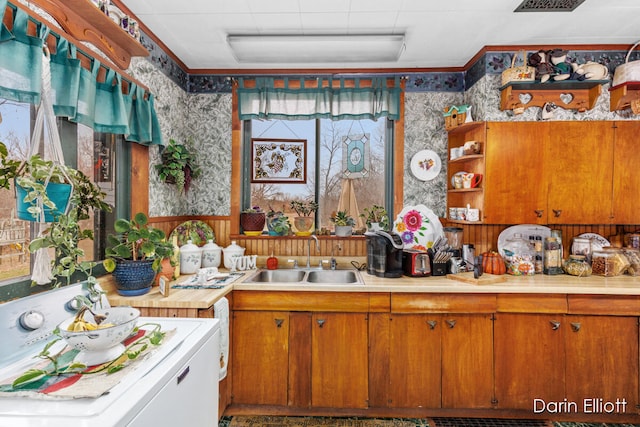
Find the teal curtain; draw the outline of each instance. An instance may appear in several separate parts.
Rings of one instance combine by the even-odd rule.
[[[13,27],[11,32],[2,22],[7,8],[7,0],[0,0],[0,97],[15,101],[36,104],[40,103],[43,38],[27,35],[27,25],[29,18],[25,12],[12,6],[13,14]],[[41,34],[41,27],[38,23],[37,34]]]
[[[122,74],[105,66],[91,55],[82,53],[91,59],[91,69],[84,68],[78,58],[78,48],[44,25],[30,17],[27,13],[4,0],[0,0],[0,97],[15,101],[36,104],[40,103],[42,84],[42,64],[44,42],[50,33],[56,38],[56,51],[50,57],[54,109],[55,115],[68,117],[70,121],[90,127],[97,131],[125,135],[127,140],[144,144],[162,144],[161,132],[154,105],[153,95],[134,84],[128,83],[131,88],[127,94],[123,94],[123,78]],[[7,10],[13,14],[13,27],[11,32],[3,22]],[[27,24],[30,19],[36,26],[36,36],[27,35]],[[106,77],[104,82],[97,81],[102,66],[106,71]]]
[[[50,58],[52,92],[54,113],[58,116],[75,117],[76,113],[80,82],[81,71],[82,67],[80,61],[77,57],[76,47],[63,38],[58,36],[56,47],[56,52]]]
[[[400,116],[400,96],[402,90],[398,76],[393,81],[393,85],[389,86],[387,78],[366,78],[367,84],[362,84],[361,79],[339,79],[339,87],[334,87],[333,78],[317,78],[317,84],[304,88],[305,79],[299,79],[300,88],[290,88],[290,78],[283,78],[284,87],[275,87],[273,78],[259,78],[253,79],[255,86],[247,85],[245,79],[239,78],[237,91],[239,115],[241,120],[260,119],[282,119],[287,120],[327,118],[334,120],[353,119],[377,119],[383,116],[396,121]],[[353,87],[347,87],[347,82],[353,82]]]

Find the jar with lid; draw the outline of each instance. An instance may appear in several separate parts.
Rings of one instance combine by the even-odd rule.
[[[629,262],[629,266],[627,269],[626,273],[632,276],[640,276],[640,250],[635,248],[628,247],[621,250]]]
[[[552,275],[563,274],[562,263],[562,257],[561,246],[558,241],[556,237],[546,237],[544,244],[544,258],[543,273],[548,275]]]
[[[563,268],[566,274],[574,276],[582,277],[586,277],[591,275],[592,269],[588,262],[586,261],[586,257],[582,255],[570,255],[568,260],[563,264]]]
[[[222,249],[210,238],[207,243],[202,248],[202,268],[218,267],[221,263],[222,253]]]
[[[504,247],[505,260],[508,274],[520,276],[523,275],[535,275],[535,252],[534,248],[527,239],[526,239],[519,233],[515,233],[512,238],[507,240]]]
[[[591,261],[591,255],[592,249],[591,244],[591,240],[586,238],[575,237],[572,242],[571,250],[571,254],[576,255],[580,255],[584,256],[587,262],[590,263]]]
[[[624,242],[626,247],[637,248],[635,249],[640,249],[640,234],[636,233],[626,233],[624,237]]]
[[[235,258],[242,257],[246,249],[237,245],[236,241],[232,241],[230,245],[223,249],[224,257],[224,267],[228,269],[232,269],[236,263],[232,261]]]
[[[594,251],[592,255],[592,274],[608,277],[621,275],[626,271],[629,266],[629,262],[620,248],[605,247],[600,250]]]
[[[195,274],[201,266],[202,257],[201,252],[201,248],[194,244],[193,244],[192,240],[188,240],[187,243],[180,247],[180,268],[181,274]]]

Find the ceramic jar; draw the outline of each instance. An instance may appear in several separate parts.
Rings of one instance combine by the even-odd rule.
[[[186,244],[180,247],[180,268],[181,274],[194,274],[201,268],[201,264],[202,258],[201,249],[197,245],[193,244],[191,240],[188,240]]]
[[[221,263],[222,249],[210,239],[202,248],[202,268],[219,267],[220,263]]]
[[[230,245],[223,249],[224,257],[224,267],[227,269],[232,269],[233,265],[232,262],[232,258],[236,257],[240,257],[244,255],[245,249],[236,244],[236,241],[232,241]]]

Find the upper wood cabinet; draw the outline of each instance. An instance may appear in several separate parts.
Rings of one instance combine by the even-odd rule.
[[[484,157],[484,185],[480,199],[476,203],[482,206],[481,215],[483,223],[498,224],[535,223],[540,224],[606,224],[612,221],[614,153],[614,137],[615,123],[610,121],[567,121],[561,122],[489,122],[486,126],[486,145]],[[459,202],[449,191],[449,205]]]
[[[640,188],[640,174],[638,170],[640,163],[640,148],[638,142],[638,137],[640,133],[640,121],[620,121],[615,123],[614,161],[613,166],[613,214],[612,222],[616,224],[640,224],[640,214],[634,199]]]

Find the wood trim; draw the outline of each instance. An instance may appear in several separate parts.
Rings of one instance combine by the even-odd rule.
[[[497,305],[495,294],[433,294],[407,293],[397,294],[391,293],[391,313],[471,313],[475,314],[488,313],[495,313]]]
[[[369,311],[370,305],[370,294],[361,292],[344,292],[337,293],[313,291],[308,292],[302,291],[298,292],[276,291],[234,291],[233,304],[233,310],[298,311],[365,313]]]
[[[131,143],[131,173],[130,177],[131,191],[131,196],[130,207],[132,217],[135,213],[142,212],[148,215],[149,211],[149,147],[135,143]]]
[[[567,313],[568,309],[567,304],[567,296],[564,294],[497,294],[497,311],[508,313]]]
[[[568,295],[568,314],[603,315],[640,316],[640,296],[599,295]]]
[[[230,206],[230,232],[237,235],[240,231],[239,217],[240,213],[241,197],[240,195],[242,187],[242,122],[239,118],[238,101],[237,93],[238,83],[234,80],[232,88],[232,142],[231,153],[232,157],[231,178],[231,189],[236,189],[236,191],[231,191]]]

